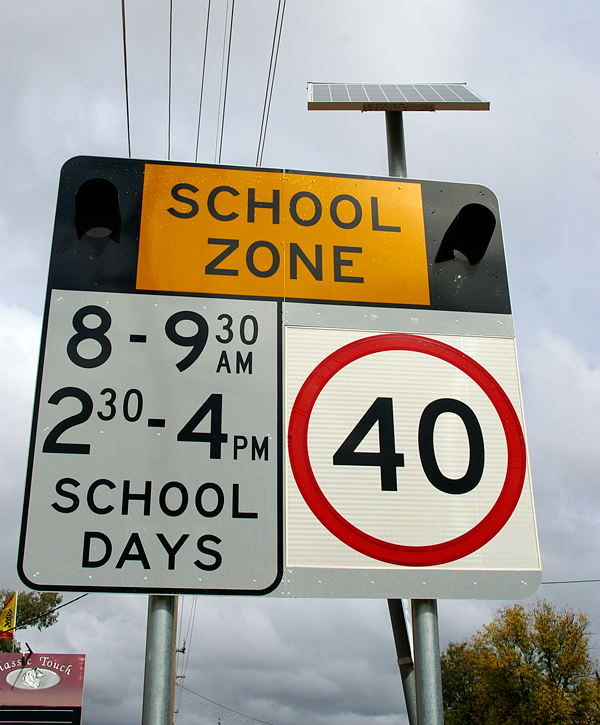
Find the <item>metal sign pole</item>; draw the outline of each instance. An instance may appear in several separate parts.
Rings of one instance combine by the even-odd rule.
[[[171,725],[172,709],[171,704],[172,696],[173,654],[176,596],[168,596],[150,595],[148,603],[148,616],[146,650],[142,720],[142,725]]]
[[[415,662],[417,705],[418,725],[444,725],[443,710],[438,621],[436,599],[412,599],[413,634],[415,653]]]
[[[388,604],[393,633],[409,722],[409,725],[417,725],[417,700],[414,667],[403,607],[401,599],[389,599]],[[407,174],[402,111],[385,111],[389,175],[406,178]]]
[[[413,634],[415,653],[415,663],[413,664],[405,618],[401,600],[389,599],[388,603],[407,710],[410,725],[433,725],[443,724],[443,716],[437,606],[436,600],[412,600]],[[385,111],[389,175],[403,178],[407,178],[407,168],[402,111]]]
[[[385,115],[388,157],[388,162],[389,176],[407,178],[407,170],[402,111],[386,111]]]
[[[400,599],[388,599],[388,604],[398,662],[408,716],[409,725],[418,725],[415,674],[410,644],[402,602]]]

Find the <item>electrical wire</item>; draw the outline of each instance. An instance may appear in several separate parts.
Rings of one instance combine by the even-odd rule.
[[[270,61],[265,92],[265,96],[261,121],[257,151],[256,164],[258,166],[261,153],[261,150],[263,135],[265,128],[265,121],[269,96],[269,92],[271,83],[271,78],[277,43],[277,31],[279,26],[279,22],[282,0],[279,0],[277,10],[273,38]]]
[[[195,158],[195,162],[198,162],[199,144],[200,132],[202,108],[204,88],[208,40],[208,39],[211,5],[211,0],[208,0],[205,36],[202,71],[198,118]]]
[[[184,613],[185,609],[185,597],[181,595],[177,599],[178,605],[177,628],[176,646],[175,651],[176,655],[175,676],[177,679],[177,672],[179,667],[177,663],[178,658],[182,653],[185,658],[186,646],[186,640],[184,636],[182,639]],[[174,707],[173,725],[176,722],[182,699],[181,689],[178,693],[177,690],[174,695],[176,701]]]
[[[87,596],[90,593],[86,593],[76,598],[47,611],[41,615],[25,621],[26,622],[21,623],[10,629],[4,630],[5,632],[9,632],[14,631],[25,628],[39,620],[58,610],[71,604]]]
[[[595,583],[600,582],[600,579],[587,579],[583,580],[573,580],[551,581],[542,581],[541,583],[542,585],[561,584],[570,584],[591,583]]]
[[[169,7],[170,5],[169,28],[169,67],[168,90],[168,160],[171,160],[171,119],[172,97],[172,63],[173,29],[173,0],[170,0]]]
[[[183,638],[183,644],[185,647],[185,653],[178,652],[183,654],[183,661],[181,674],[177,677],[185,678],[188,666],[191,649],[198,597],[193,597],[186,632]],[[179,621],[180,635],[182,634],[183,610],[186,597],[181,597],[182,605],[182,615]],[[176,710],[179,711],[183,694],[183,692],[180,688],[178,695],[178,700]],[[180,643],[178,650],[182,649],[180,636]]]
[[[231,52],[232,36],[235,0],[231,0],[231,8],[229,28],[229,36],[227,41],[227,13],[229,9],[229,0],[228,0],[226,10],[226,26],[222,61],[221,76],[221,84],[219,102],[220,134],[218,125],[217,141],[217,145],[215,149],[215,162],[220,164],[221,162],[226,106],[229,73]],[[224,91],[223,88],[223,73],[225,56],[227,57],[225,74]],[[227,53],[224,52],[227,45]]]
[[[257,150],[256,163],[257,167],[259,164],[260,152],[265,120],[271,76],[272,69],[276,45],[276,38],[279,21],[281,5],[281,0],[279,0],[277,9],[271,53],[266,86],[265,95],[261,120],[261,125],[259,134],[259,138]]]
[[[127,128],[128,152],[129,159],[132,155],[131,150],[130,115],[129,101],[128,78],[127,55],[126,33],[125,10],[125,0],[121,0],[122,18],[123,49],[124,63],[125,89],[126,110]]]
[[[286,0],[279,0],[276,17],[268,75],[260,129],[256,160],[256,165],[261,167],[265,143],[275,77],[280,45],[282,31],[286,4]]]
[[[225,64],[226,48],[227,21],[229,10],[229,0],[227,0],[225,14],[225,27],[223,33],[223,46],[221,66],[221,72],[219,94],[217,124],[217,128],[215,144],[215,148],[214,161],[217,162],[219,133],[221,118],[222,95],[223,89],[224,68]]]
[[[197,603],[198,601],[197,597],[194,597],[192,605],[188,622],[188,628],[186,636],[187,644],[186,655],[183,667],[183,672],[181,673],[185,676],[187,669],[190,655],[194,629],[196,614]]]
[[[272,723],[258,719],[243,713],[239,712],[213,701],[206,697],[182,685],[178,685],[181,689],[203,699],[222,710],[242,717],[248,720],[253,722],[260,723],[263,725],[274,725]]]

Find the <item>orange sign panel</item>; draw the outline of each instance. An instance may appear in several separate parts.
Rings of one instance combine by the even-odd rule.
[[[260,170],[176,165],[145,164],[145,172],[136,288],[146,290],[384,304],[429,305],[430,301],[421,188],[419,183]]]

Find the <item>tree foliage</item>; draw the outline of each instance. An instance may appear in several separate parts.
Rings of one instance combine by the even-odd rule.
[[[54,624],[58,618],[58,612],[51,611],[61,603],[63,598],[61,594],[54,592],[18,592],[16,626],[19,627],[30,621],[32,627],[37,627],[40,631]],[[0,607],[1,609],[14,593],[14,590],[0,589]],[[0,652],[12,652],[13,642],[8,638],[0,639]],[[14,638],[14,651],[21,651],[20,643]]]
[[[568,608],[559,610],[546,601],[538,601],[532,608],[526,609],[520,604],[498,610],[493,621],[468,640],[461,643],[450,643],[441,657],[445,721],[446,725],[534,725],[600,723],[600,678],[597,661],[590,654],[589,628],[590,622],[586,614]]]

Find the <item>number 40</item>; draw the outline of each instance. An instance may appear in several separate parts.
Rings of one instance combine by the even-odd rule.
[[[449,398],[434,400],[425,408],[420,419],[418,433],[419,455],[424,472],[431,484],[442,492],[450,494],[462,494],[470,492],[479,484],[484,471],[484,443],[480,424],[473,410],[463,402]],[[381,490],[386,491],[397,491],[397,467],[404,467],[404,454],[396,452],[392,398],[379,397],[375,400],[333,456],[333,465],[368,466],[380,467],[381,477]],[[434,446],[434,430],[438,417],[444,413],[452,413],[460,417],[465,426],[469,442],[469,463],[466,473],[461,478],[455,479],[449,478],[442,473],[437,462]],[[357,448],[377,422],[378,423],[379,445],[379,452],[357,452]]]

